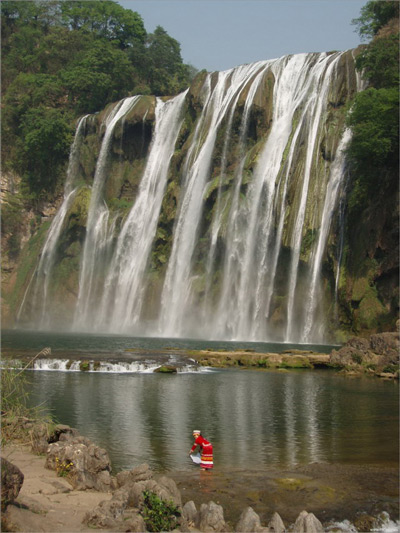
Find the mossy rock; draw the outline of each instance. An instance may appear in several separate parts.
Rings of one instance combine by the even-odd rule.
[[[82,361],[79,366],[81,372],[82,371],[89,371],[90,369],[90,361]]]
[[[366,294],[362,299],[359,306],[357,316],[357,323],[358,327],[362,329],[375,330],[379,321],[383,315],[387,314],[387,310],[380,301],[377,296],[375,288],[369,287],[369,288]]]
[[[278,365],[279,368],[290,368],[297,369],[304,368],[306,369],[313,368],[313,365],[312,365],[307,357],[299,356],[289,356],[287,357],[283,357],[281,362]]]
[[[155,374],[156,373],[170,374],[177,373],[177,369],[175,366],[169,365],[162,365],[154,370]]]
[[[74,225],[78,225],[84,227],[86,227],[87,220],[89,209],[91,194],[91,190],[87,187],[82,187],[75,196],[75,197],[71,206],[68,213],[70,227]]]
[[[304,485],[304,481],[300,479],[296,478],[278,478],[274,480],[278,485],[280,487],[286,490],[293,491],[297,490],[303,486]]]

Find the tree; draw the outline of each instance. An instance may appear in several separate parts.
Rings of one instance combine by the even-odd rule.
[[[357,27],[357,31],[362,38],[367,39],[376,35],[381,28],[387,24],[391,20],[399,17],[399,2],[390,0],[380,1],[382,0],[370,0],[366,5],[361,8],[361,17],[352,20],[352,24]]]
[[[189,80],[189,67],[182,62],[179,43],[159,27],[151,36],[147,36],[141,16],[111,0],[57,0],[9,1],[5,0],[1,2],[2,26],[2,94],[3,98],[2,141],[3,167],[16,169],[23,174],[28,195],[44,196],[47,190],[49,200],[56,189],[61,170],[68,157],[68,146],[77,116],[98,111],[109,103],[133,94],[154,92],[159,95],[174,95],[186,87]],[[48,170],[51,164],[51,177]]]
[[[22,176],[25,184],[39,198],[45,193],[54,192],[57,186],[60,172],[64,169],[64,165],[67,159],[73,136],[73,130],[71,126],[71,117],[56,109],[36,108],[28,111],[24,114],[21,126],[21,134],[18,140],[19,150],[18,169]]]
[[[378,195],[382,197],[395,194],[398,188],[399,146],[399,95],[398,91],[399,77],[398,73],[399,55],[399,32],[393,32],[393,28],[398,28],[399,6],[398,2],[389,2],[370,1],[361,10],[361,17],[352,22],[357,24],[360,35],[373,37],[372,41],[361,52],[356,61],[356,65],[369,85],[367,89],[356,94],[347,117],[347,125],[352,129],[352,138],[347,151],[349,161],[352,172],[352,184],[349,200],[350,215],[356,215],[374,202]],[[391,29],[383,33],[377,34],[385,26]],[[394,16],[396,24],[391,24]]]
[[[61,7],[63,23],[73,30],[79,30],[92,33],[117,45],[119,48],[124,49],[131,47],[137,42],[143,43],[146,37],[146,33],[141,16],[137,13],[130,10],[125,9],[113,1],[109,0],[93,0],[83,1],[80,0],[76,1],[67,1],[61,2]]]
[[[146,76],[153,93],[157,95],[168,95],[175,94],[183,89],[188,85],[189,71],[188,66],[183,64],[180,48],[180,44],[167,33],[161,26],[157,26],[153,34],[149,35],[147,41],[147,53]]]
[[[386,38],[377,38],[361,52],[356,61],[356,66],[359,70],[363,71],[363,75],[374,88],[388,88],[398,85],[399,81],[399,34],[391,35]]]
[[[86,50],[75,59],[69,67],[60,72],[60,76],[68,94],[70,105],[79,113],[87,113],[94,112],[102,108],[109,102],[118,100],[127,95],[132,88],[135,77],[134,69],[125,53],[107,42],[96,41]]]

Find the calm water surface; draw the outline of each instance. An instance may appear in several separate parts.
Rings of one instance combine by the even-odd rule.
[[[329,370],[271,371],[254,371],[229,369],[176,375],[33,371],[29,372],[32,404],[42,404],[55,415],[60,422],[71,425],[109,452],[114,470],[128,469],[145,461],[159,473],[194,468],[187,454],[192,444],[191,431],[197,427],[215,446],[215,465],[222,470],[237,468],[258,470],[269,466],[288,467],[316,462],[366,464],[398,464],[398,447],[398,383],[371,378],[345,378]],[[9,330],[2,332],[2,353],[36,353],[47,346],[51,347],[53,356],[83,355],[98,354],[106,357],[134,349],[155,351],[173,347],[181,350],[206,348],[231,350],[240,349],[281,352],[289,348],[308,348],[327,353],[331,352],[332,346],[307,346],[261,343],[210,341],[183,339],[160,339]]]
[[[222,469],[238,468],[259,469],[269,466],[284,467],[317,462],[367,464],[395,464],[398,460],[398,383],[365,378],[355,379],[344,378],[330,371],[296,371],[284,372],[232,370],[223,370],[200,373],[171,375],[149,374],[122,374],[30,371],[32,403],[41,403],[53,412],[60,422],[71,425],[109,452],[114,470],[129,469],[146,461],[156,471],[182,470],[193,468],[187,454],[192,444],[191,430],[198,427],[215,446],[215,465]]]

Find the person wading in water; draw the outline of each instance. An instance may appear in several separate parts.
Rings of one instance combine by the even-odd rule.
[[[193,430],[193,436],[195,440],[194,444],[190,450],[189,455],[193,453],[198,446],[200,447],[201,461],[200,465],[203,470],[211,470],[213,467],[213,447],[211,443],[204,438],[201,434],[200,430]]]

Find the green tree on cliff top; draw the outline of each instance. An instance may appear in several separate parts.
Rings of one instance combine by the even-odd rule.
[[[356,95],[348,116],[347,123],[352,130],[353,135],[348,151],[350,165],[352,169],[353,181],[349,202],[350,214],[356,216],[371,203],[376,203],[379,197],[383,198],[388,195],[395,195],[398,187],[399,145],[399,74],[398,70],[399,60],[399,3],[395,1],[382,1],[371,0],[362,9],[360,18],[353,20],[361,36],[373,37],[360,53],[355,63],[367,83],[367,88]]]
[[[190,81],[190,68],[182,62],[179,43],[159,28],[152,34],[147,35],[142,18],[138,13],[123,8],[112,0],[65,1],[59,0],[14,1],[1,1],[2,47],[2,94],[3,100],[2,135],[2,154],[3,168],[15,171],[22,177],[22,188],[27,198],[49,199],[60,190],[76,119],[80,115],[101,110],[108,103],[135,94],[174,95],[187,87]]]

